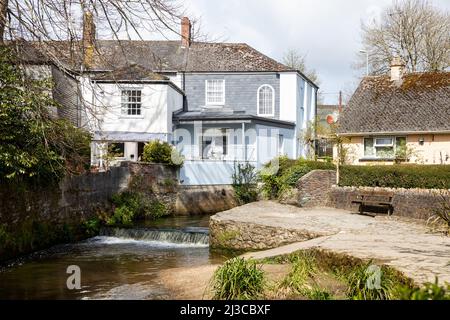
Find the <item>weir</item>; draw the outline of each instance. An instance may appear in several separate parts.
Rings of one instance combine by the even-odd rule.
[[[136,228],[127,229],[123,228],[103,228],[100,232],[100,236],[113,237],[123,239],[128,239],[144,241],[153,241],[167,243],[202,245],[208,245],[209,241],[208,228],[193,227],[182,229],[158,229]]]

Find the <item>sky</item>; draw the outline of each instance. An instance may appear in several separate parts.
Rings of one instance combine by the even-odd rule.
[[[392,0],[185,0],[184,3],[188,14],[200,18],[202,31],[208,34],[210,38],[226,42],[244,42],[280,62],[287,49],[294,49],[306,56],[307,67],[316,70],[321,81],[320,86],[324,99],[324,103],[337,104],[339,91],[350,92],[356,87],[359,77],[363,75],[364,70],[355,70],[352,66],[361,47],[361,22],[378,17],[384,8],[392,3]],[[433,0],[432,3],[437,7],[450,10],[450,0]]]

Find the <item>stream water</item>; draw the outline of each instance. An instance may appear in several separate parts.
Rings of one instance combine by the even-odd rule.
[[[131,229],[103,229],[99,236],[74,244],[59,245],[39,253],[21,263],[3,269],[0,273],[0,299],[161,299],[170,298],[170,294],[159,281],[157,275],[161,270],[223,262],[227,257],[210,251],[208,245],[208,215],[200,217],[172,217],[143,223]],[[81,290],[69,290],[66,284],[67,278],[71,275],[66,273],[69,265],[78,265],[81,270]]]

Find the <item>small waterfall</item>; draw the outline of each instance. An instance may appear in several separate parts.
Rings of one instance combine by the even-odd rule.
[[[168,229],[156,229],[136,228],[132,229],[118,228],[103,228],[100,232],[100,236],[113,237],[123,239],[129,239],[143,241],[152,241],[165,243],[182,244],[205,245],[209,245],[208,228],[188,228],[180,230]]]

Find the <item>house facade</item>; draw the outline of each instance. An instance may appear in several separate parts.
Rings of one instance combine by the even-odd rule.
[[[347,163],[359,165],[382,164],[391,164],[400,161],[423,164],[450,164],[450,72],[403,73],[403,63],[398,59],[393,60],[390,76],[380,76],[364,78],[341,115],[339,119],[339,135],[344,138],[344,147],[347,151]]]
[[[317,86],[301,73],[271,59],[244,43],[208,43],[191,41],[191,25],[187,18],[182,19],[181,41],[131,41],[95,40],[95,25],[90,17],[85,22],[82,46],[82,61],[68,68],[69,75],[56,80],[54,97],[64,105],[58,112],[60,116],[68,118],[79,127],[87,128],[92,134],[91,159],[92,165],[102,167],[122,161],[139,161],[146,142],[153,140],[167,141],[175,146],[184,157],[184,164],[180,171],[180,183],[187,185],[204,185],[231,184],[235,162],[248,162],[258,168],[280,154],[295,158],[305,155],[307,146],[302,143],[300,137],[308,122],[314,119],[316,111]]]

